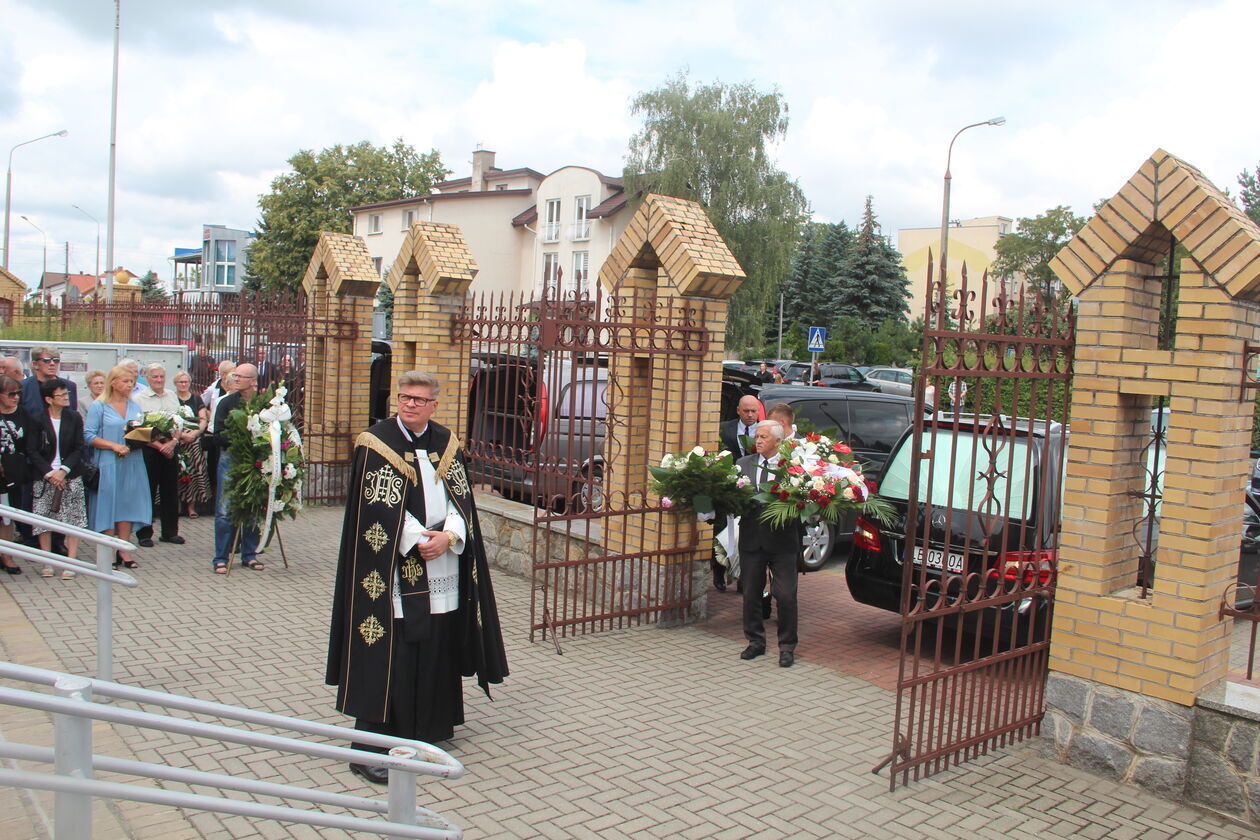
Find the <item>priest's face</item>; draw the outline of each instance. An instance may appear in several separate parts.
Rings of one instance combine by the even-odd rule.
[[[400,390],[397,397],[398,407],[398,415],[404,425],[413,432],[420,432],[426,426],[437,407],[437,400],[434,396],[430,387],[419,385],[405,385]]]

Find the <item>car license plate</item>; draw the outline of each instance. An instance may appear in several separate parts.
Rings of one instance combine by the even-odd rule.
[[[925,564],[927,568],[940,570],[944,568],[948,573],[962,573],[964,568],[963,555],[956,553],[949,553],[946,560],[945,552],[935,549],[924,550],[921,546],[915,546],[914,559],[915,564]]]

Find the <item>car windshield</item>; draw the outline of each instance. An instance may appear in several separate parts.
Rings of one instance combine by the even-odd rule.
[[[1027,479],[1028,447],[1026,439],[998,438],[996,460],[1000,473],[993,483],[990,502],[988,483],[983,476],[989,463],[989,454],[974,434],[962,431],[956,436],[952,430],[938,429],[934,441],[926,429],[923,438],[924,447],[933,450],[931,459],[913,459],[913,436],[906,436],[891,457],[879,488],[879,495],[902,501],[908,500],[912,459],[920,463],[918,494],[920,502],[929,502],[934,507],[946,507],[959,511],[972,511],[980,513],[999,513],[1009,504],[1011,510],[1006,512],[1007,518],[1027,520],[1033,489]],[[932,474],[931,499],[928,498],[929,465],[933,462],[939,466]],[[950,464],[954,470],[952,476],[946,470]]]

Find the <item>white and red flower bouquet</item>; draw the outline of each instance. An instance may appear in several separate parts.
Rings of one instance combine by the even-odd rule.
[[[876,495],[876,484],[865,477],[861,465],[848,445],[819,434],[809,434],[804,437],[785,440],[778,449],[780,459],[772,480],[761,485],[752,500],[764,504],[761,520],[775,526],[784,526],[794,521],[813,522],[820,520],[833,524],[837,523],[847,511],[857,511],[886,522],[892,517],[893,509],[890,503]]]

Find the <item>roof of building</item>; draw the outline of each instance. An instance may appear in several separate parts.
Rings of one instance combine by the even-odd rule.
[[[200,264],[202,261],[202,248],[185,248],[175,247],[172,262],[179,264]]]
[[[351,212],[380,209],[403,206],[411,204],[420,204],[432,201],[466,200],[472,198],[500,197],[516,197],[533,194],[531,189],[512,189],[508,190],[492,190],[476,192],[436,193],[362,205],[349,208]]]
[[[513,177],[524,175],[543,180],[546,176],[531,168],[525,167],[508,170],[504,170],[492,167],[484,172],[484,179]],[[434,184],[435,189],[450,189],[471,186],[471,176],[448,180]]]
[[[98,279],[95,275],[79,274],[67,274],[63,272],[50,272],[43,273],[41,288],[48,289],[61,285],[72,285],[82,294],[87,294],[95,288]]]

